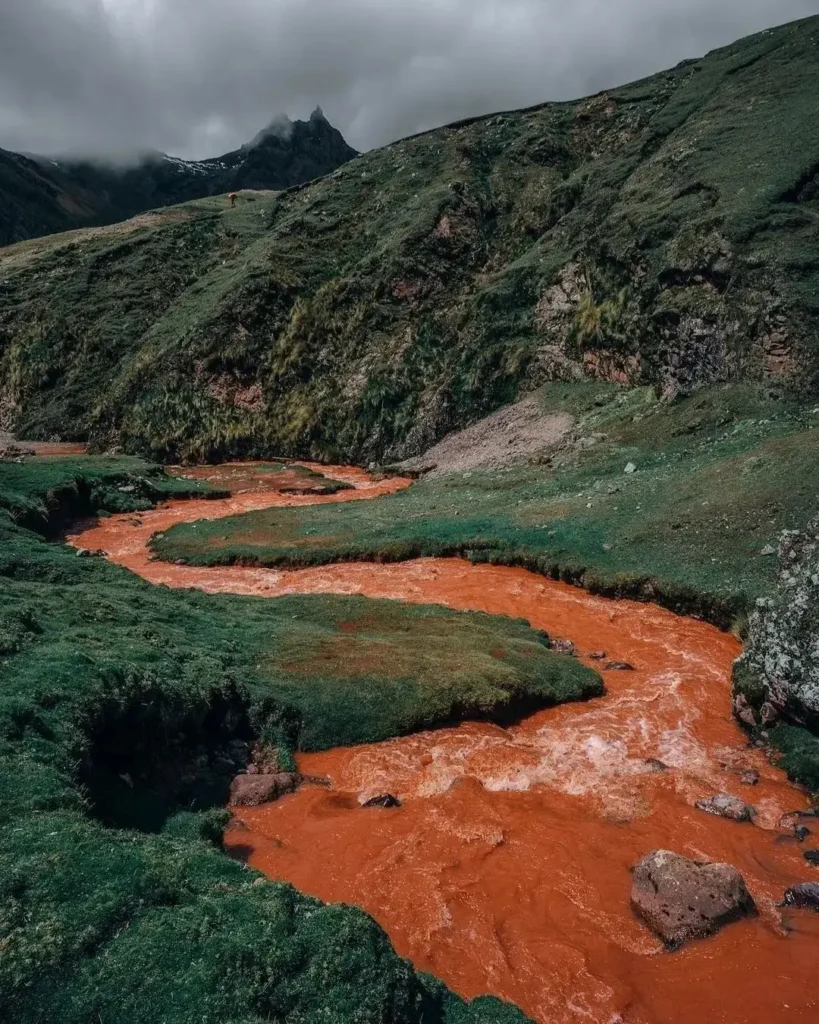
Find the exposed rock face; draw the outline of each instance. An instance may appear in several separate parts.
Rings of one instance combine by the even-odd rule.
[[[754,808],[744,803],[741,799],[729,794],[721,793],[706,799],[697,801],[695,805],[698,809],[704,812],[739,822],[750,821],[754,814]]]
[[[709,935],[731,922],[756,913],[756,907],[738,870],[729,864],[697,862],[667,850],[657,850],[645,856],[634,869],[631,903],[634,911],[665,943],[668,948],[674,949],[691,939]]]
[[[778,591],[773,598],[760,599],[752,616],[745,651],[734,667],[734,713],[745,725],[768,727],[780,719],[819,730],[819,516],[803,532],[788,531],[780,538],[779,555],[782,566]]]
[[[230,802],[235,805],[250,806],[256,806],[273,801],[284,795],[295,791],[301,780],[296,773],[280,773],[273,775],[239,775],[232,781],[230,793]]]

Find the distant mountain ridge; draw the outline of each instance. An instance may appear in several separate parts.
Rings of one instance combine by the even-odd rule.
[[[119,168],[93,161],[57,160],[0,150],[0,245],[83,226],[111,224],[154,208],[242,189],[282,189],[298,185],[331,172],[357,155],[318,108],[307,121],[275,121],[250,143],[221,157],[194,162],[159,153],[144,156],[137,165]]]

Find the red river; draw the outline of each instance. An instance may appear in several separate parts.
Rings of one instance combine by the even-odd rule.
[[[466,997],[489,993],[513,1001],[537,1021],[552,1024],[771,1024],[819,1021],[819,914],[777,907],[788,885],[819,878],[779,819],[786,812],[808,808],[806,796],[748,742],[730,712],[730,672],[741,645],[730,635],[654,606],[599,598],[523,570],[471,564],[460,559],[422,559],[394,565],[346,564],[291,572],[241,567],[195,568],[148,560],[148,538],[178,522],[217,518],[253,509],[373,498],[408,485],[407,479],[372,480],[360,470],[313,467],[356,488],[326,496],[282,494],[249,475],[248,490],[224,500],[175,502],[150,512],[106,518],[70,540],[77,546],[105,550],[111,560],[158,584],[266,597],[311,593],[357,594],[521,617],[554,636],[571,639],[584,661],[592,651],[631,663],[635,671],[605,671],[606,697],[543,711],[510,728],[471,723],[367,746],[300,756],[304,774],[327,776],[333,788],[309,787],[261,808],[236,808],[225,846],[263,872],[320,898],[362,906],[385,928],[398,952]],[[630,869],[642,855],[661,847],[699,859],[730,862],[741,871],[761,913],[669,954],[631,913]],[[694,801],[718,792],[737,794],[756,808],[755,822],[739,824],[695,810]],[[400,809],[361,808],[362,801],[387,792],[401,798]],[[750,768],[760,772],[757,786],[743,785],[739,775]]]

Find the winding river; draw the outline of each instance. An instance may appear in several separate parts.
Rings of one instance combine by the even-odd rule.
[[[330,777],[332,789],[310,787],[261,808],[237,808],[225,845],[253,866],[324,900],[358,904],[383,925],[398,951],[466,997],[489,993],[514,1001],[539,1022],[613,1024],[766,1024],[819,1021],[816,969],[819,962],[819,914],[778,908],[786,886],[815,877],[792,833],[779,824],[783,813],[808,808],[806,797],[749,744],[730,713],[730,669],[741,647],[732,636],[651,605],[604,599],[519,569],[470,564],[460,559],[422,559],[399,564],[345,564],[293,572],[242,567],[196,568],[149,560],[149,536],[178,523],[269,507],[368,499],[407,486],[406,479],[373,480],[360,470],[312,467],[355,487],[332,495],[283,495],[249,473],[246,491],[224,500],[175,502],[150,512],[103,519],[70,539],[78,547],[104,550],[109,558],[157,584],[267,597],[329,592],[428,603],[521,617],[554,636],[571,639],[581,659],[605,650],[608,659],[628,661],[635,671],[604,671],[606,697],[540,712],[511,728],[471,723],[372,745],[299,757],[302,772]],[[668,954],[630,911],[630,869],[643,854],[664,847],[692,857],[731,862],[742,872],[761,914]],[[737,824],[694,809],[695,800],[725,791],[741,797],[757,809],[754,823]],[[361,808],[362,801],[387,792],[401,798],[398,809]],[[745,785],[740,776],[751,769],[759,773],[758,785]]]

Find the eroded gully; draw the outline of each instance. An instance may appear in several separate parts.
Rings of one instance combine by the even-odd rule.
[[[148,513],[110,517],[71,539],[76,546],[105,550],[109,558],[157,584],[267,597],[328,592],[429,603],[525,618],[554,636],[571,638],[583,659],[596,650],[634,665],[634,671],[603,671],[608,695],[592,702],[545,710],[510,729],[472,723],[367,746],[299,757],[303,773],[330,777],[332,789],[309,787],[262,808],[238,808],[225,843],[261,871],[320,898],[360,905],[385,927],[397,951],[466,997],[489,993],[511,1000],[539,1021],[650,1024],[807,1022],[819,1019],[815,979],[819,915],[777,908],[786,886],[813,877],[797,842],[778,824],[783,813],[808,807],[805,797],[748,742],[730,714],[730,669],[740,647],[731,635],[651,605],[603,599],[518,569],[471,564],[460,559],[422,559],[399,564],[344,564],[292,572],[241,567],[195,568],[148,560],[149,536],[179,522],[226,516],[251,509],[364,499],[400,489],[405,480],[372,481],[362,471],[322,467],[322,471],[357,488],[321,498],[255,490],[225,500],[176,502]],[[730,862],[741,870],[761,912],[758,918],[731,925],[715,936],[668,954],[629,910],[630,869],[643,853],[664,847],[691,857]],[[723,791],[741,796],[758,810],[754,824],[729,822],[694,809],[695,800]],[[364,799],[389,791],[403,801],[398,810],[362,809]],[[757,769],[759,785],[742,785],[741,772]]]

